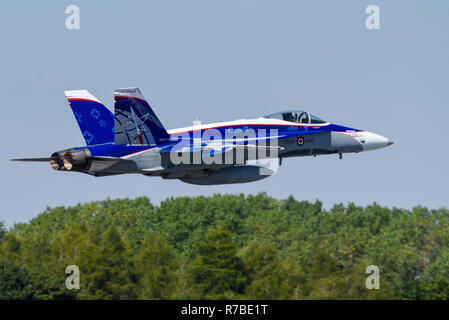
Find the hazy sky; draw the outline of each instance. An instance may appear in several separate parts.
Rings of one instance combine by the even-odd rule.
[[[237,193],[254,194],[265,190],[271,196],[285,198],[292,193],[297,200],[322,200],[326,208],[338,202],[366,205],[375,201],[383,205],[409,208],[420,205],[436,208],[449,205],[448,160],[449,80],[449,1],[360,1],[263,1],[259,0],[213,1],[73,1],[2,1],[0,13],[0,30],[2,43],[0,53],[0,81],[3,133],[1,157],[1,218],[9,228],[16,222],[25,222],[49,206],[69,205],[108,198],[147,196],[156,203],[173,196]],[[203,123],[254,117],[291,108],[304,109],[330,122],[376,132],[394,140],[393,146],[377,151],[345,155],[341,161],[337,155],[286,159],[277,175],[258,182],[224,186],[196,186],[177,181],[134,175],[97,178],[78,173],[56,172],[46,163],[15,163],[7,160],[16,157],[46,157],[55,151],[85,144],[63,92],[70,89],[87,89],[112,109],[114,88],[138,85],[167,129],[190,125],[197,116]],[[370,31],[365,28],[365,8],[372,3],[380,7],[380,30]],[[81,17],[80,30],[67,30],[65,8],[71,4],[79,5]]]

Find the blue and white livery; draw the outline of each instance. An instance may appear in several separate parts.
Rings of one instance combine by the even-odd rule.
[[[187,183],[202,185],[213,185],[256,181],[274,175],[283,158],[334,154],[355,153],[383,148],[392,144],[389,139],[375,133],[330,123],[312,115],[306,111],[290,110],[264,116],[254,119],[243,119],[232,121],[207,124],[196,123],[192,126],[170,130],[166,130],[138,88],[121,88],[114,90],[114,114],[96,98],[86,90],[73,90],[64,92],[87,145],[54,152],[50,158],[38,158],[12,159],[16,161],[49,161],[53,169],[60,171],[73,171],[85,173],[95,176],[103,176],[132,173],[161,177],[165,179],[178,179]]]

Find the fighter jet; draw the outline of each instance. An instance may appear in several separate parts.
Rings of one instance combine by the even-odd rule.
[[[391,140],[378,134],[327,122],[305,111],[292,110],[271,114],[254,119],[245,119],[207,124],[195,123],[191,126],[167,131],[137,87],[114,89],[114,114],[96,98],[86,90],[78,90],[64,91],[87,146],[75,147],[55,152],[49,158],[36,158],[12,159],[12,161],[26,161],[49,162],[54,170],[80,172],[99,177],[131,173],[162,177],[164,179],[178,179],[187,183],[201,185],[213,185],[252,182],[266,178],[274,174],[284,158],[338,154],[341,159],[344,153],[356,153],[383,148],[393,144]]]

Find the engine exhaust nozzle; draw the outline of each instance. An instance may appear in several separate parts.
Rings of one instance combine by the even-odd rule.
[[[51,164],[52,169],[57,170],[59,170],[63,165],[63,164],[58,154],[59,153],[53,153],[51,156],[50,164]]]
[[[63,157],[63,165],[66,171],[84,171],[89,169],[90,168],[91,160],[91,155],[89,150],[87,149],[80,149],[78,150],[71,150],[66,152]]]

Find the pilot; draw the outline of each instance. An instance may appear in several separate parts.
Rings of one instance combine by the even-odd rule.
[[[298,122],[303,123],[309,123],[309,117],[307,113],[308,112],[303,112],[299,115],[297,123]]]

